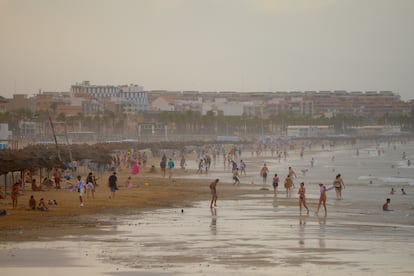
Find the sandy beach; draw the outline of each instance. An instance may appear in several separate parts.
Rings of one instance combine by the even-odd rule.
[[[375,145],[363,145],[358,156],[350,144],[330,150],[315,147],[300,158],[298,152],[290,152],[287,159],[279,161],[268,153],[264,156],[251,156],[250,152],[243,152],[242,159],[247,163],[247,176],[241,177],[241,186],[232,186],[231,171],[224,169],[220,159],[207,176],[196,174],[197,163],[189,157],[187,171],[176,168],[173,180],[143,170],[133,178],[136,188],[121,187],[131,172],[127,169],[118,172],[120,188],[116,193],[115,200],[108,199],[109,194],[106,184],[109,171],[101,180],[94,199],[85,199],[85,206],[80,208],[77,193],[62,189],[33,193],[38,198],[55,199],[59,205],[50,207],[48,212],[30,211],[27,204],[31,192],[27,191],[20,197],[18,209],[12,209],[10,199],[0,200],[0,208],[7,209],[8,215],[0,218],[0,265],[7,275],[20,275],[31,273],[46,275],[58,274],[65,275],[76,273],[92,275],[190,275],[195,274],[240,275],[330,275],[334,272],[339,275],[413,275],[414,269],[411,260],[414,254],[414,172],[401,157],[403,151],[409,159],[414,160],[413,142],[392,148],[383,143],[384,152],[378,153]],[[330,186],[337,173],[341,173],[346,185],[342,200],[335,200],[335,190],[327,193],[328,216],[314,214],[320,193],[317,183],[322,182]],[[296,171],[295,186],[291,198],[287,198],[282,185],[279,194],[275,196],[271,184],[271,177],[275,172],[284,180],[289,165]],[[304,181],[310,214],[299,215],[297,186]],[[210,209],[209,182],[220,177],[218,207]],[[268,165],[270,174],[266,185],[262,185],[259,171],[264,162]],[[387,197],[391,198],[391,212],[382,212],[382,205]],[[388,193],[393,186],[397,190],[393,196]],[[400,188],[407,190],[407,195],[401,195]],[[313,156],[314,166],[309,165]]]

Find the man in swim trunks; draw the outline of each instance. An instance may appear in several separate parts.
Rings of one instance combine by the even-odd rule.
[[[210,190],[212,197],[211,201],[210,208],[216,207],[217,195],[216,187],[219,181],[218,177],[217,179],[216,179],[212,182],[211,182],[210,186]]]

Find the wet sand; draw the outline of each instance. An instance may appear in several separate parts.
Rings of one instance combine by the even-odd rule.
[[[241,177],[242,184],[236,188],[231,183],[231,174],[219,165],[208,175],[194,175],[195,162],[188,161],[190,167],[189,171],[178,176],[175,182],[169,183],[163,178],[140,175],[139,189],[121,189],[115,203],[108,200],[106,191],[102,191],[95,203],[87,201],[84,208],[80,209],[76,196],[69,193],[70,213],[57,215],[57,208],[47,213],[36,213],[22,232],[17,223],[2,229],[0,235],[5,236],[0,246],[0,265],[7,275],[21,275],[29,273],[48,275],[57,273],[65,275],[76,273],[95,275],[189,275],[195,274],[242,275],[304,275],[378,275],[413,275],[414,267],[411,261],[414,254],[414,189],[410,182],[414,177],[412,169],[404,167],[400,159],[401,150],[406,150],[408,156],[414,156],[413,143],[393,151],[387,149],[384,156],[375,156],[367,147],[357,158],[351,149],[338,149],[334,152],[326,151],[313,152],[315,167],[309,168],[310,155],[302,159],[292,153],[288,160],[279,162],[268,156],[261,158],[246,157],[248,177]],[[264,190],[258,173],[262,162],[267,162],[271,173],[277,172],[283,178],[288,166],[292,165],[298,175],[296,182],[305,181],[310,214],[300,216],[295,188],[290,199],[282,192],[275,197],[270,186],[270,176]],[[335,200],[335,191],[328,192],[328,217],[315,215],[318,194],[317,181],[331,182],[338,171],[342,174],[346,185],[342,200]],[[218,208],[210,209],[208,183],[216,177],[220,177]],[[386,197],[390,197],[393,212],[382,212],[381,207]],[[404,197],[398,192],[402,186],[409,193]],[[394,196],[388,194],[391,187],[399,188]],[[298,172],[305,168],[309,169],[305,176]],[[23,216],[33,211],[19,210]],[[39,229],[31,232],[31,224]],[[14,216],[11,210],[6,220]],[[43,224],[37,224],[39,214]]]

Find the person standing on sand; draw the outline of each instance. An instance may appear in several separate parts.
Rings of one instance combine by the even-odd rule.
[[[219,181],[218,177],[217,179],[216,179],[212,182],[211,182],[210,187],[211,197],[212,195],[211,201],[210,208],[216,207],[217,195],[216,187]]]
[[[306,204],[306,198],[305,196],[306,190],[304,186],[304,182],[302,182],[301,184],[300,182],[300,187],[298,192],[299,196],[299,201],[300,213],[301,216],[302,212],[302,206],[306,208],[307,212],[308,215],[309,213],[309,209]]]
[[[94,198],[94,192],[95,188],[93,174],[94,173],[90,172],[87,177],[86,180],[86,192],[87,198],[88,200],[91,196],[93,200]]]
[[[83,207],[84,206],[83,201],[83,196],[85,192],[86,185],[84,181],[82,180],[80,175],[78,175],[78,179],[77,186],[79,194],[80,206],[81,207]]]
[[[55,168],[54,177],[55,187],[56,189],[60,189],[61,175],[60,169],[59,168]]]
[[[341,177],[341,174],[338,174],[335,179],[333,183],[334,187],[335,187],[336,195],[336,199],[340,200],[342,197],[341,190],[342,192],[342,186],[345,190],[345,185]]]
[[[163,177],[165,177],[166,171],[166,166],[167,164],[166,157],[164,154],[161,160],[160,165],[160,166]]]
[[[327,212],[326,201],[327,197],[326,196],[326,191],[332,190],[335,187],[333,186],[329,188],[325,188],[327,187],[322,183],[319,183],[320,191],[320,197],[316,213],[317,215],[319,212],[319,211],[321,204],[323,205],[325,213],[325,216],[327,216]]]
[[[18,200],[19,188],[19,184],[17,181],[13,186],[11,194],[12,203],[12,207],[13,209],[17,208]]]
[[[186,162],[185,157],[183,154],[180,161],[180,165],[181,169],[185,169],[186,165]]]
[[[116,172],[112,172],[114,173],[109,177],[108,182],[108,186],[110,190],[110,194],[109,198],[111,199],[115,199],[115,192],[118,188],[117,187],[117,179]]]
[[[172,159],[171,157],[168,162],[169,178],[170,181],[172,178],[174,167],[175,165],[173,160]]]

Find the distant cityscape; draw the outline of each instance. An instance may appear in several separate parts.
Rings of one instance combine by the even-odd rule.
[[[0,105],[1,123],[9,123],[11,133],[3,134],[1,140],[6,140],[5,136],[36,137],[38,141],[50,136],[49,121],[54,122],[58,133],[67,132],[90,132],[88,139],[100,140],[97,136],[124,138],[142,138],[147,130],[151,136],[160,136],[184,134],[246,135],[251,134],[249,124],[260,122],[260,135],[274,135],[287,134],[287,122],[279,122],[283,116],[305,118],[312,120],[311,124],[323,123],[322,119],[343,118],[364,118],[357,122],[374,125],[385,118],[397,117],[401,119],[413,116],[414,100],[404,101],[396,94],[391,91],[345,91],[341,90],[329,91],[251,92],[222,91],[218,92],[146,90],[138,84],[117,85],[96,85],[86,81],[71,85],[69,92],[51,91],[39,91],[33,95],[21,94],[14,94],[11,99],[0,97]],[[229,118],[225,124],[217,119],[206,123],[177,122],[208,116],[219,118]],[[179,118],[177,114],[186,114],[192,118]],[[184,129],[176,124],[188,124]],[[286,119],[291,126],[293,123]]]
[[[226,116],[256,116],[267,118],[272,115],[287,112],[292,112],[306,116],[315,116],[356,115],[380,117],[387,113],[392,114],[410,114],[414,100],[406,101],[401,100],[400,96],[390,91],[364,91],[350,92],[341,90],[327,91],[254,92],[241,92],[229,91],[211,92],[154,90],[145,92],[144,87],[135,84],[123,85],[94,85],[87,81],[72,85],[69,92],[51,92],[41,91],[31,96],[24,94],[15,94],[11,99],[1,98],[0,107],[0,112],[4,112],[19,109],[28,109],[32,111],[47,110],[54,106],[55,113],[70,116],[80,113],[88,115],[107,110],[111,110],[117,115],[127,115],[150,111],[163,111],[178,112],[190,110],[204,115],[209,111],[216,113],[221,112]]]

